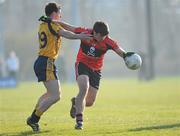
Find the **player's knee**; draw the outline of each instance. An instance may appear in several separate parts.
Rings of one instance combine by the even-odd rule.
[[[60,99],[60,97],[58,96],[54,97],[53,98],[53,102],[55,103],[59,101]]]
[[[56,101],[60,101],[61,97],[61,93],[59,93],[56,98]]]
[[[87,104],[86,102],[86,107],[90,107],[93,106],[94,103],[92,102],[88,102]]]
[[[60,100],[61,96],[62,95],[58,95],[55,100],[56,100],[56,102]]]
[[[81,85],[80,89],[85,93],[86,93],[89,87],[89,85],[90,84],[86,83],[82,85]]]
[[[57,94],[52,96],[52,99],[54,103],[58,102],[60,100],[61,96],[59,93]]]
[[[86,107],[90,107],[94,105],[94,100],[90,101],[86,101]]]
[[[88,81],[87,82],[85,78],[84,81],[79,82],[81,81],[78,82],[78,83],[80,90],[88,90],[89,86],[89,82]]]
[[[85,87],[80,87],[79,96],[84,97],[85,97],[85,96],[87,93],[89,87],[87,86],[83,86]]]

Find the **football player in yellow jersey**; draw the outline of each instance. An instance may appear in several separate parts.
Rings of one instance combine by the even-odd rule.
[[[57,76],[57,70],[55,65],[54,62],[57,58],[59,49],[61,45],[61,37],[63,37],[69,39],[90,39],[92,35],[84,34],[76,34],[72,32],[65,30],[60,24],[53,22],[47,21],[40,23],[38,35],[39,35],[39,50],[38,57],[35,62],[34,65],[34,70],[39,82],[42,81],[47,91],[39,99],[32,114],[27,120],[27,124],[31,127],[34,132],[38,132],[40,130],[39,125],[38,123],[42,114],[51,106],[59,100],[60,100],[61,91],[60,87],[60,83]],[[45,7],[45,13],[47,17],[53,20],[59,20],[61,17],[60,6],[56,3],[48,3]]]

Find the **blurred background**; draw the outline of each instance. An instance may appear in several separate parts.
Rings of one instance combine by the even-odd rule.
[[[122,78],[137,77],[141,80],[151,80],[158,77],[176,76],[180,76],[180,31],[180,0],[104,0],[54,0],[62,5],[62,20],[77,26],[83,26],[92,28],[95,21],[100,20],[107,22],[110,27],[110,36],[119,43],[119,45],[127,51],[134,51],[139,53],[143,59],[143,64],[140,70],[134,71],[127,69],[122,59],[116,55],[113,51],[109,51],[105,56],[105,60],[102,75],[106,78]],[[17,78],[21,81],[35,81],[36,79],[33,69],[33,65],[37,55],[39,45],[38,42],[38,37],[37,33],[39,24],[38,19],[41,15],[44,15],[44,8],[46,3],[51,1],[49,0],[0,0],[0,74],[1,78],[7,77],[9,75],[8,60],[9,56],[14,56],[16,65],[17,65],[14,69],[18,71]],[[80,41],[72,41],[64,39],[63,40],[62,46],[58,60],[56,61],[61,81],[66,82],[71,82],[75,80],[74,64],[79,47]]]

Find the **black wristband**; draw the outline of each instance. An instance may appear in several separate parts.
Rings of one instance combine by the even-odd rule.
[[[134,54],[136,53],[134,52],[125,52],[127,53],[123,53],[123,57],[125,60],[125,58]]]
[[[124,60],[126,56],[126,52],[123,52],[123,58]]]

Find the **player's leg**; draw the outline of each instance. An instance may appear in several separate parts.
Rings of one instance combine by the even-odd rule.
[[[85,105],[85,98],[87,94],[87,92],[89,89],[89,77],[86,75],[80,75],[79,77],[78,75],[77,81],[79,89],[79,91],[78,95],[77,95],[75,100],[76,114],[76,124],[75,128],[78,129],[82,129],[83,119],[83,113]]]
[[[38,123],[42,114],[52,105],[57,102],[60,98],[60,84],[58,80],[50,80],[46,82],[44,82],[44,86],[46,87],[47,91],[47,92],[40,97],[37,104],[36,103],[36,107],[31,116],[27,120],[27,124],[32,127],[33,131],[37,132],[38,130],[39,132],[39,127]]]
[[[52,105],[57,102],[60,98],[60,84],[57,76],[57,72],[56,67],[54,64],[54,60],[47,57],[41,56],[39,56],[35,62],[34,65],[34,71],[37,77],[39,82],[42,80],[46,89],[47,90],[45,94],[42,95],[39,99],[31,116],[27,119],[27,123],[35,132],[39,131],[39,127],[38,123],[42,114]]]
[[[86,97],[86,104],[87,108],[89,105],[89,107],[93,105],[96,99],[97,94],[99,87],[101,75],[101,71],[94,71],[90,70],[90,72],[89,76],[90,74],[89,79],[90,85],[87,96]]]
[[[35,107],[36,110],[38,106],[39,108],[39,104],[42,100],[47,98],[48,97],[48,93],[47,92],[45,93],[39,98],[37,103]]]
[[[98,93],[98,89],[93,87],[90,85],[86,98],[86,107],[89,107],[93,105],[96,99],[97,93]]]
[[[72,112],[71,110],[72,114],[73,112],[73,117],[74,115],[74,114],[76,115],[75,118],[76,116],[76,121],[77,123],[75,127],[77,129],[82,129],[82,124],[83,118],[82,114],[83,116],[82,112],[83,114],[84,106],[84,102],[87,107],[88,107],[93,105],[95,101],[97,95],[98,89],[91,86],[90,86],[86,94],[85,98],[83,102],[83,111],[81,107],[81,111],[82,113],[78,114],[75,114],[74,112],[76,112],[76,106],[74,105],[78,104],[75,102],[79,99],[74,98],[76,97],[72,98],[71,102],[72,100],[72,106],[74,106],[74,107],[70,109],[73,110],[71,109],[75,110]],[[78,124],[79,119],[80,121]]]
[[[35,109],[40,112],[38,113],[41,115],[52,105],[57,102],[60,98],[60,94],[61,90],[60,88],[60,84],[59,80],[51,80],[44,82],[44,84],[45,88],[46,86],[47,92],[44,96],[43,99],[40,99],[38,105],[39,106]]]
[[[82,94],[82,87],[80,86],[86,86],[85,88],[89,87],[88,86],[87,84],[89,84],[88,80],[89,80],[88,74],[88,70],[87,66],[80,62],[76,62],[78,63],[75,63],[75,68],[76,78],[77,84],[78,82],[81,84],[78,84],[79,88],[79,92],[78,96],[79,98]],[[77,98],[73,97],[71,100],[72,105],[70,111],[70,116],[73,118],[77,117],[76,116],[76,108],[75,99]],[[82,84],[81,82],[85,83],[87,85],[80,85]]]

